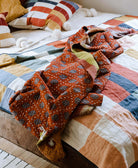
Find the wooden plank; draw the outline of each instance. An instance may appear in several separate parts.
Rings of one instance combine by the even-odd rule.
[[[56,166],[51,164],[46,168],[59,168]]]
[[[39,159],[38,156],[37,156],[30,152],[26,151],[25,151],[19,156],[22,160],[23,158],[27,163],[32,164],[33,164],[35,160]]]
[[[49,163],[43,159],[41,158],[40,158],[36,160],[32,163],[32,167],[33,166],[37,168],[46,168],[51,164]]]
[[[5,151],[11,154],[12,154],[17,157],[21,155],[25,150],[12,143],[7,140],[3,138],[1,138],[0,141],[0,148]]]
[[[17,145],[41,157],[43,157],[43,156],[40,152],[36,146],[37,141],[38,141],[36,137],[31,134],[30,131],[25,128],[16,120],[15,120],[14,116],[4,112],[0,110],[0,137],[4,138]]]
[[[27,151],[24,149],[14,144],[3,138],[0,138],[0,155],[1,153],[0,157],[1,161],[0,159],[0,165],[3,160],[3,159],[7,157],[8,159],[9,155],[13,155],[18,158],[19,158],[19,160],[14,160],[13,158],[13,164],[12,161],[9,165],[7,162],[8,166],[4,168],[13,168],[11,167],[18,168],[34,168],[32,167],[39,168],[58,168],[58,167],[53,165],[47,161],[31,152]],[[9,154],[5,153],[8,152]],[[2,151],[3,150],[5,151]],[[18,164],[17,162],[18,161]],[[1,168],[1,165],[0,167]]]
[[[30,165],[29,165],[24,168],[35,168]]]

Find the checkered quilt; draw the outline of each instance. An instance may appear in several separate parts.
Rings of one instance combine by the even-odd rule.
[[[65,129],[62,139],[82,154],[88,159],[100,168],[105,168],[109,167],[114,168],[125,168],[129,167],[138,160],[138,124],[136,119],[138,119],[138,34],[131,36],[125,36],[117,40],[124,48],[124,52],[116,58],[112,59],[111,70],[111,75],[102,93],[104,95],[102,106],[98,107],[89,115],[72,119]],[[27,52],[23,52],[19,54],[8,54],[10,55],[2,54],[0,57],[0,108],[10,113],[8,103],[11,96],[16,91],[22,88],[26,80],[28,80],[36,71],[44,69],[52,60],[62,53],[66,40],[60,40],[62,41],[55,42],[48,45],[44,45],[40,47]],[[128,28],[133,28],[138,31],[138,17],[130,16],[126,15],[110,20],[98,26],[103,28],[107,28],[112,26],[116,26]]]

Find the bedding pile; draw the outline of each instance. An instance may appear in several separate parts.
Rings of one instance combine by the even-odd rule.
[[[11,47],[7,47],[6,43],[0,47],[0,53],[14,53],[24,51],[28,49],[37,47],[43,44],[47,44],[54,41],[68,37],[73,34],[77,32],[81,27],[85,25],[89,25],[89,21],[90,23],[96,25],[105,22],[105,21],[114,17],[121,16],[118,14],[101,13],[92,8],[90,9],[84,8],[80,5],[74,2],[70,1],[62,0],[64,1],[58,0],[55,1],[51,0],[50,1],[44,0],[18,0],[14,1],[10,0],[2,1],[0,3],[0,13],[4,12],[8,12],[6,19],[7,23],[7,28],[9,32],[12,31],[11,36],[13,36],[14,43],[10,44]],[[20,45],[18,41],[21,41],[22,36],[26,38],[22,43],[24,45]],[[81,20],[81,22],[78,21]],[[9,29],[8,27],[9,24]]]
[[[16,119],[24,125],[27,128],[31,130],[31,133],[41,139],[40,135],[45,133],[45,139],[49,137],[54,133],[57,133],[57,131],[63,130],[67,122],[72,114],[79,104],[84,104],[93,106],[97,106],[101,105],[102,101],[102,95],[98,94],[103,88],[109,77],[110,73],[110,61],[108,60],[122,53],[123,50],[113,37],[111,33],[100,28],[92,27],[84,27],[78,32],[69,38],[65,46],[65,48],[62,54],[51,62],[51,64],[43,71],[36,72],[31,79],[26,82],[22,90],[16,92],[12,99],[10,101],[10,109],[12,113],[14,113]],[[57,162],[61,157],[58,152],[63,153],[61,151],[62,149],[56,147],[57,152],[53,151],[52,155],[58,154],[57,156],[51,157]],[[47,153],[46,149],[42,152],[45,153],[46,157],[53,161]],[[55,146],[60,143],[59,142],[55,142]],[[82,110],[80,113],[83,114]]]
[[[62,140],[66,142],[81,153],[88,159],[99,167],[104,168],[111,166],[117,168],[129,167],[138,160],[138,133],[137,135],[138,126],[136,118],[138,118],[138,110],[137,97],[138,83],[137,79],[138,73],[137,65],[138,39],[138,35],[133,33],[135,31],[127,31],[132,36],[125,36],[117,41],[113,39],[123,35],[121,28],[132,28],[138,30],[137,24],[138,20],[137,17],[129,16],[123,16],[106,22],[98,26],[102,28],[106,28],[111,31],[111,40],[108,35],[101,37],[101,34],[108,33],[103,31],[95,35],[90,33],[92,39],[87,38],[83,39],[82,37],[88,33],[87,30],[95,27],[84,27],[75,35],[66,40],[66,39],[36,48],[27,52],[23,52],[19,54],[2,54],[0,57],[0,80],[1,90],[0,105],[2,109],[10,113],[8,102],[11,96],[16,92],[17,95],[12,98],[11,105],[15,102],[21,102],[22,96],[23,94],[29,97],[29,96],[37,91],[42,94],[47,85],[50,87],[54,84],[54,86],[62,83],[61,81],[67,80],[66,76],[71,73],[73,77],[78,69],[71,68],[69,73],[58,78],[55,76],[54,71],[58,71],[57,74],[59,73],[54,61],[48,66],[47,66],[54,58],[62,64],[61,69],[66,72],[66,62],[73,60],[77,57],[84,68],[80,71],[94,80],[94,84],[86,83],[86,85],[92,85],[91,87],[95,86],[92,91],[97,95],[102,91],[103,99],[102,106],[95,108],[91,114],[85,116],[72,119],[66,127],[62,136]],[[91,77],[90,72],[81,59],[81,52],[86,52],[85,54],[95,46],[91,43],[96,37],[101,40],[99,44],[97,40],[95,51],[92,51],[92,55],[91,60],[95,59],[97,61],[91,61],[93,66],[92,70],[96,69],[97,74]],[[57,87],[54,91],[50,90],[48,95],[42,96],[46,103],[52,102],[54,100],[62,97],[66,97],[66,90],[61,90]],[[47,109],[48,113],[43,113],[44,118],[50,120],[49,124],[53,119],[56,123],[60,117],[52,117],[51,108],[54,113],[59,115],[54,106],[52,106]],[[81,101],[87,94],[84,93],[81,98],[79,97],[80,89],[75,87],[76,83],[75,78],[73,95],[78,94],[78,99],[77,103]],[[84,99],[84,108],[79,109],[77,115],[78,115],[83,111],[90,111],[94,108],[88,108],[91,106],[86,106],[90,100]],[[26,124],[28,119],[23,117],[20,113],[21,111],[16,112],[17,108],[13,113],[17,116],[22,124]],[[47,129],[46,124],[42,129],[38,130],[33,126],[33,132],[44,140],[46,133],[39,135],[43,128]],[[31,110],[29,117],[35,116],[37,125],[41,125],[38,114],[36,117],[35,115],[37,110]],[[46,155],[47,146],[40,141],[40,145],[38,142],[38,146],[42,152]],[[63,125],[65,125],[73,109],[67,113],[63,113]],[[102,57],[104,54],[111,59],[111,64],[106,57],[105,61],[98,60],[98,57]],[[23,109],[29,109],[33,104],[25,104],[25,106],[21,103]],[[69,100],[60,102],[67,109]],[[44,77],[48,75],[51,80],[55,79],[52,84]],[[45,104],[41,103],[35,106],[43,109]],[[41,101],[41,96],[37,95],[35,101]],[[108,28],[112,26],[118,26],[117,33],[114,28]],[[33,86],[30,83],[34,86],[34,91],[26,89]],[[96,54],[97,49],[101,49],[102,53]],[[53,155],[53,148],[50,149],[49,154]],[[42,79],[45,79],[46,85],[44,82],[40,85]],[[60,133],[56,138],[57,138],[60,143]],[[23,89],[24,84],[28,86],[21,91],[17,91]],[[88,63],[87,57],[82,57]],[[125,52],[121,49],[120,44],[121,44]],[[102,68],[102,64],[106,67],[106,69]],[[108,65],[112,67],[107,70]],[[77,104],[72,107],[76,109]],[[53,147],[54,142],[50,141]],[[52,68],[53,73],[48,68]],[[107,81],[106,85],[102,83]],[[21,96],[17,97],[19,92]],[[57,91],[57,95],[53,94]],[[79,43],[74,45],[74,42]],[[113,49],[112,52],[108,49]],[[68,78],[70,82],[72,79]],[[54,128],[55,124],[51,126]],[[56,125],[60,128],[62,126]],[[105,40],[107,43],[104,44]],[[119,56],[114,57],[119,54]],[[64,59],[62,60],[62,55]]]
[[[71,28],[70,24],[66,23],[72,16],[80,7],[81,6],[73,2],[65,0],[54,0],[56,1],[51,0],[47,1],[48,0],[34,0],[36,1],[28,0],[24,1],[16,0],[1,0],[0,3],[0,14],[2,17],[3,13],[6,13],[5,18],[6,25],[10,35],[12,36],[10,33],[10,29],[9,29],[8,25],[14,28],[25,29],[41,29],[45,31],[49,32],[58,38],[61,38],[61,29],[68,30],[72,29]],[[6,43],[7,42],[2,39],[3,41],[1,42],[1,36],[0,38],[0,42],[3,44],[1,46],[0,44],[0,48],[15,45],[15,41],[14,37],[11,38],[14,40],[14,43],[10,43],[6,44]],[[21,45],[17,45],[17,47],[19,46],[22,48],[26,45],[27,41],[23,46]],[[0,26],[2,27],[2,22],[0,22]],[[4,34],[2,38],[4,38],[5,40]],[[48,35],[44,37],[47,38]]]

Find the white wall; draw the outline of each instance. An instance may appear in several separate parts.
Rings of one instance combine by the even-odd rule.
[[[116,13],[123,14],[134,15],[138,16],[138,0],[71,0],[77,2],[83,5],[83,7],[92,8],[94,8],[99,11],[105,12]]]

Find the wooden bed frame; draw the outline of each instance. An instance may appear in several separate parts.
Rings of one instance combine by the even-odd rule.
[[[13,115],[7,113],[0,110],[0,137],[2,137],[19,146],[41,157],[44,159],[46,159],[39,151],[37,148],[36,144],[37,142],[37,138],[31,134],[30,135],[30,131],[26,129],[16,120],[15,120]],[[64,168],[70,168],[75,166],[75,168],[88,168],[86,167],[93,168],[97,168],[97,166],[95,165],[86,158],[73,148],[69,145],[67,143],[63,142],[63,146],[66,153],[66,155],[65,159],[64,159],[61,167]]]
[[[0,110],[0,137],[2,137],[19,146],[41,157],[44,159],[46,159],[39,151],[36,146],[37,140],[37,138],[32,135],[29,130],[25,129],[18,121],[14,119],[13,115],[7,113]],[[73,168],[75,165],[75,168],[98,168],[98,167],[82,155],[76,150],[66,143],[64,142],[62,142],[66,155],[65,160],[64,158],[62,165],[59,167],[64,168]],[[131,168],[137,168],[138,166],[138,162],[131,166]]]

